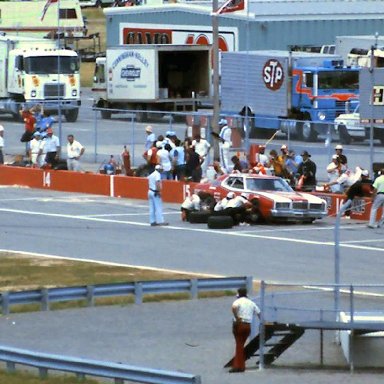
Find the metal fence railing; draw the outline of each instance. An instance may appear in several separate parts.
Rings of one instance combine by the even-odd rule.
[[[41,378],[47,377],[49,369],[50,370],[74,373],[81,380],[88,376],[100,377],[113,379],[116,384],[122,384],[126,381],[142,383],[159,384],[163,383],[176,384],[201,384],[201,378],[200,376],[187,373],[172,371],[152,369],[122,364],[92,360],[48,354],[3,346],[0,346],[0,361],[5,362],[8,371],[13,373],[16,369],[16,365],[30,366],[38,369]]]
[[[201,292],[224,290],[234,290],[246,286],[249,291],[252,292],[252,277],[227,277],[223,278],[210,278],[156,281],[146,281],[106,284],[37,289],[33,290],[1,292],[0,297],[0,304],[3,315],[10,313],[12,306],[23,304],[40,304],[40,310],[48,311],[51,303],[66,302],[78,300],[86,300],[88,306],[95,306],[95,299],[100,298],[134,295],[135,303],[139,304],[143,302],[143,296],[147,294],[182,293],[189,293],[191,298],[196,299]]]

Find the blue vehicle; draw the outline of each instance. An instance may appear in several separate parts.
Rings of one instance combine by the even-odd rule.
[[[304,141],[315,141],[318,135],[326,133],[333,125],[335,118],[340,114],[352,109],[358,104],[359,94],[359,68],[344,67],[343,62],[339,56],[304,52],[272,51],[253,51],[251,52],[230,52],[222,54],[221,69],[221,92],[222,112],[228,114],[247,114],[251,121],[251,133],[259,137],[268,137],[278,130],[287,133],[291,136]]]

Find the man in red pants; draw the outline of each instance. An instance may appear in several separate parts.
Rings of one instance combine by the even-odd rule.
[[[246,288],[239,288],[237,298],[232,305],[232,311],[234,316],[233,329],[233,333],[236,345],[235,356],[233,360],[232,367],[229,371],[230,373],[241,372],[245,372],[245,362],[246,358],[244,349],[245,343],[250,334],[252,321],[255,314],[260,318],[260,309],[254,302],[247,297],[247,292]]]

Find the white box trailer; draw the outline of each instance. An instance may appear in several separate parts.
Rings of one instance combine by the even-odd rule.
[[[146,111],[161,111],[192,110],[206,103],[211,103],[211,47],[196,45],[125,45],[106,49],[106,58],[97,58],[96,64],[93,91],[94,95],[94,105],[102,109],[102,118],[109,118],[115,109],[142,111],[135,116],[139,120],[145,119]]]
[[[71,50],[58,48],[55,41],[47,39],[34,38],[23,36],[14,36],[2,33],[0,37],[0,83],[0,113],[10,113],[18,118],[20,109],[25,106],[31,106],[42,103],[44,109],[50,111],[57,111],[60,107],[68,121],[76,121],[80,104],[80,85],[79,62],[77,53]]]

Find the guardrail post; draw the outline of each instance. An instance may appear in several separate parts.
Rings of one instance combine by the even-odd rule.
[[[138,282],[139,283],[135,283],[135,304],[142,304],[143,302],[143,287],[142,283]]]
[[[6,368],[7,372],[12,373],[16,371],[16,364],[13,362],[8,362],[10,361],[6,362]]]
[[[191,279],[190,282],[191,298],[193,299],[197,299],[198,297],[198,279]]]
[[[247,276],[246,279],[246,286],[248,294],[251,295],[253,294],[253,277],[251,276]]]
[[[43,379],[47,378],[48,374],[48,369],[43,367],[40,367],[39,370],[39,375],[41,379]]]
[[[9,302],[9,292],[4,292],[1,294],[2,298],[2,314],[4,315],[8,315],[10,313]]]
[[[77,373],[76,376],[79,381],[81,381],[85,380],[86,376],[84,373]]]
[[[41,310],[44,311],[49,311],[49,300],[48,289],[44,288],[42,289],[41,290]]]
[[[119,378],[115,378],[114,381],[115,384],[124,384],[124,380]]]
[[[88,285],[87,288],[87,306],[89,307],[93,307],[95,304],[94,291],[95,287],[92,285]]]

